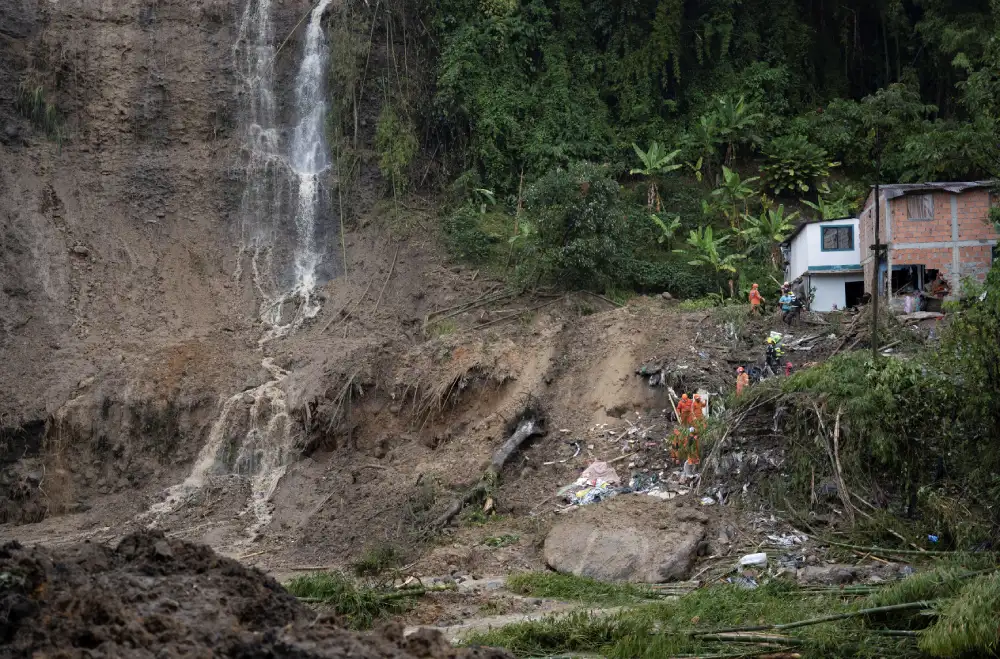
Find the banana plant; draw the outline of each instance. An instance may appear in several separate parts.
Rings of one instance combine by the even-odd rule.
[[[650,218],[657,226],[660,230],[660,234],[657,239],[658,244],[665,244],[669,250],[677,230],[681,225],[680,215],[675,215],[666,219],[662,219],[655,213],[651,213]]]
[[[654,176],[681,169],[682,164],[673,162],[680,153],[680,149],[669,152],[657,142],[653,141],[647,151],[643,151],[637,144],[633,143],[633,148],[643,167],[630,169],[632,175],[639,174],[649,178],[649,182],[647,198],[647,207],[651,211],[655,208],[656,212],[660,212],[661,205]]]
[[[690,231],[687,240],[689,250],[673,250],[679,253],[687,253],[691,258],[688,265],[710,268],[717,274],[724,272],[733,273],[737,271],[736,264],[747,257],[743,254],[733,253],[723,255],[723,247],[730,237],[727,235],[716,237],[712,226],[705,226]]]
[[[722,185],[710,193],[721,202],[722,212],[734,230],[739,230],[741,218],[749,212],[749,200],[757,194],[756,190],[751,184],[757,181],[760,177],[741,178],[738,172],[723,165],[722,169],[723,175]]]
[[[780,245],[794,229],[792,222],[798,215],[797,211],[786,216],[783,204],[775,208],[768,208],[764,210],[757,216],[747,215],[745,219],[745,227],[740,234],[747,240],[751,252],[769,256],[773,267],[777,269],[780,256]]]
[[[753,130],[764,115],[754,111],[753,106],[746,101],[742,96],[735,100],[725,97],[717,99],[714,114],[716,118],[716,123],[718,139],[727,146],[723,162],[730,166],[737,155],[737,146],[741,143],[754,139]]]
[[[851,198],[849,193],[834,197],[827,183],[821,183],[817,188],[817,199],[816,203],[800,198],[800,202],[817,212],[822,220],[838,219],[850,216],[856,211],[857,205]]]

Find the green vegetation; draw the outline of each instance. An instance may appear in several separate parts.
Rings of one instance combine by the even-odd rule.
[[[614,615],[578,613],[511,625],[466,639],[467,644],[501,646],[520,656],[549,656],[561,653],[584,652],[615,658],[693,656],[742,657],[764,652],[776,653],[793,649],[807,657],[909,657],[985,656],[999,646],[996,620],[1000,612],[1000,573],[993,569],[970,572],[950,563],[912,577],[860,599],[836,588],[800,590],[787,582],[773,580],[752,591],[726,585],[709,587],[667,602],[639,605]],[[572,582],[565,588],[557,582],[548,590],[537,576],[528,580],[532,594],[579,592]],[[598,587],[584,588],[584,594],[596,594]]]
[[[320,572],[296,577],[285,586],[291,594],[304,600],[331,606],[338,615],[343,616],[350,628],[361,629],[370,628],[376,620],[403,613],[409,610],[413,604],[412,597],[422,595],[424,590],[389,592],[379,589],[360,586],[344,574],[334,572]]]
[[[35,129],[40,131],[47,137],[61,144],[67,138],[62,118],[55,104],[51,102],[44,87],[26,79],[18,84],[15,104],[17,109],[23,117],[30,120]]]
[[[529,572],[508,576],[506,584],[508,589],[516,593],[527,596],[593,603],[609,606],[638,602],[655,598],[657,594],[650,588],[627,583],[607,583],[588,578],[549,572]]]
[[[492,548],[501,548],[517,544],[520,539],[519,535],[509,534],[505,534],[497,536],[491,536],[484,539],[483,544]]]
[[[844,353],[788,378],[759,385],[756,396],[738,402],[744,408],[767,396],[772,400],[759,411],[770,421],[776,407],[785,407],[784,429],[789,453],[788,478],[768,485],[778,487],[776,503],[809,501],[815,484],[842,477],[847,491],[839,494],[848,516],[856,516],[860,531],[877,543],[897,541],[886,529],[910,526],[909,539],[926,544],[927,534],[940,537],[936,548],[968,549],[996,541],[1000,518],[1000,458],[986,439],[1000,434],[1000,404],[996,395],[1000,382],[1000,268],[993,268],[984,288],[972,289],[969,301],[955,314],[937,349],[920,348],[909,331],[885,317],[879,327],[883,344],[894,340],[909,348],[905,357],[880,358],[874,363],[868,351]],[[838,475],[833,454],[836,449],[840,465]],[[881,501],[877,511],[869,502]]]

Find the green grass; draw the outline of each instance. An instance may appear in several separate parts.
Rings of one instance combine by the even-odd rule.
[[[610,616],[580,612],[516,624],[467,637],[466,644],[504,647],[518,656],[550,656],[565,653],[595,653],[612,659],[670,657],[744,657],[761,650],[760,639],[734,641],[733,634],[763,633],[775,640],[770,649],[793,648],[804,657],[891,657],[905,659],[922,657],[991,656],[1000,646],[997,624],[1000,614],[1000,571],[970,574],[968,566],[955,560],[887,587],[865,599],[853,600],[833,588],[823,592],[800,590],[790,582],[772,581],[751,592],[724,585],[701,589],[683,597],[660,603],[642,603]],[[543,579],[543,575],[530,574],[513,577],[510,586],[513,591],[527,589],[530,594],[595,601],[602,592],[613,598],[619,586],[574,579]],[[919,603],[905,610],[869,611],[873,607]],[[805,622],[813,623],[752,632],[746,628]],[[839,620],[819,619],[838,615],[853,616]]]
[[[995,654],[1000,644],[998,637],[998,620],[1000,616],[1000,572],[969,579],[957,595],[939,607],[939,616],[936,622],[920,634],[919,644],[921,649],[935,656],[947,657],[964,655],[971,656],[990,656]]]
[[[443,320],[443,321],[431,323],[428,328],[428,330],[434,337],[441,337],[448,336],[455,333],[459,327],[453,320]]]
[[[511,575],[507,580],[507,588],[511,591],[522,595],[608,605],[608,606],[632,603],[655,598],[656,594],[650,588],[628,583],[607,583],[584,577],[547,572],[529,572]]]
[[[520,539],[519,535],[511,534],[504,534],[497,536],[491,536],[484,539],[483,544],[492,548],[500,548],[510,546],[516,544]]]
[[[851,603],[833,593],[801,593],[791,584],[774,581],[750,592],[726,585],[707,588],[668,602],[638,605],[617,614],[602,616],[581,612],[512,625],[469,637],[466,644],[504,647],[518,656],[547,656],[576,652],[594,653],[614,659],[674,657],[745,657],[762,649],[757,642],[729,642],[703,635],[732,629],[794,622],[860,610],[864,605],[859,602]],[[793,648],[804,657],[921,657],[915,637],[888,636],[869,626],[865,619],[857,617],[790,629],[758,632],[783,639],[771,649]],[[893,618],[883,618],[891,631],[907,627],[896,627]],[[988,610],[992,602],[978,604],[979,610]]]
[[[352,580],[343,574],[335,572],[320,572],[294,578],[285,586],[289,593],[305,600],[330,605],[338,615],[343,616],[350,627],[356,629],[369,629],[377,620],[404,613],[411,609],[413,604],[411,599],[396,593],[388,593],[373,589],[360,587]]]
[[[701,297],[703,298],[687,299],[680,301],[678,306],[681,311],[701,311],[715,308],[720,305],[717,297]]]

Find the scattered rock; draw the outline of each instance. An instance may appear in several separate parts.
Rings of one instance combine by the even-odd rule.
[[[661,295],[662,299],[667,300],[672,300],[673,296],[668,292],[663,292]]]
[[[557,571],[608,581],[625,581],[645,583],[657,583],[683,579],[688,575],[698,548],[705,535],[706,515],[697,509],[677,507],[652,498],[626,495],[579,509],[571,519],[557,524],[550,532],[544,541],[544,556],[548,565]]]
[[[802,583],[813,583],[838,585],[843,584],[850,583],[856,580],[857,575],[857,571],[854,566],[838,564],[821,566],[807,566],[798,571],[797,576],[798,581]]]
[[[158,540],[153,547],[154,555],[160,559],[169,559],[173,557],[173,552],[165,539],[163,540]]]
[[[70,250],[75,254],[84,257],[88,256],[90,253],[89,249],[84,245],[80,244],[75,244]]]

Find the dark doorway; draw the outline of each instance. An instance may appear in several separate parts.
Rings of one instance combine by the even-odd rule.
[[[845,297],[846,307],[849,308],[855,307],[860,305],[865,292],[864,287],[864,281],[856,281],[852,282],[845,282]]]

